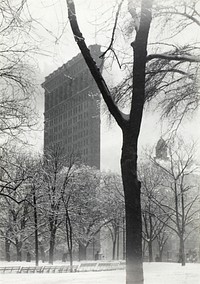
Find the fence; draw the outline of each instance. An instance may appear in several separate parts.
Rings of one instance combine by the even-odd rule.
[[[26,266],[28,267],[20,266],[14,266],[0,267],[0,273],[67,273],[71,272],[71,268],[70,265],[62,265],[58,266],[50,265],[48,266]],[[125,268],[125,261],[120,261],[118,262],[86,262],[78,264],[73,265],[72,272],[80,272],[99,271],[120,270],[126,269]]]

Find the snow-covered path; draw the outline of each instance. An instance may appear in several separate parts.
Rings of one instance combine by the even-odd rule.
[[[45,274],[0,274],[0,283],[3,284],[69,284],[125,284],[125,271],[108,271],[104,272],[81,272],[77,273]],[[144,263],[144,270],[145,284],[200,284],[200,264],[188,264],[184,267],[181,267],[180,264],[174,263]]]

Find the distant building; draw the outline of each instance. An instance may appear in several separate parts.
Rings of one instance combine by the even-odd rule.
[[[94,166],[99,169],[100,167],[100,98],[98,89],[94,80],[91,75],[89,70],[81,54],[79,54],[45,78],[45,81],[42,85],[45,91],[44,129],[44,152],[51,148],[53,146],[57,146],[63,148],[65,154],[75,153],[81,157],[82,162],[90,166]],[[92,54],[100,69],[103,61],[99,59],[100,51],[100,45],[94,45],[89,47]]]
[[[155,151],[156,149],[156,154],[155,158],[158,159],[162,160],[166,160],[168,159],[167,152],[168,147],[166,141],[162,138],[160,138],[157,143],[156,147]]]

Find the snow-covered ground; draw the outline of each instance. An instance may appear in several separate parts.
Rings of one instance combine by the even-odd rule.
[[[125,271],[108,271],[104,272],[87,272],[52,274],[46,274],[48,273],[40,274],[0,274],[0,283],[3,284],[69,284],[125,284]],[[175,263],[144,263],[144,270],[145,284],[200,284],[200,264],[196,264],[190,263],[183,267],[179,264]],[[19,265],[16,262],[15,265]],[[0,264],[3,266],[3,263]],[[27,266],[27,263],[24,265]]]

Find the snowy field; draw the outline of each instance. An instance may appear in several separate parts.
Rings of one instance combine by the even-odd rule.
[[[3,284],[69,284],[125,284],[125,271],[107,271],[103,272],[80,272],[74,273],[42,274],[0,274],[0,283]],[[179,264],[175,263],[144,263],[144,270],[145,284],[200,284],[200,264],[196,264],[190,263],[183,267]],[[21,263],[20,265],[27,266],[27,263]],[[15,262],[10,264],[19,265]],[[1,267],[6,264],[0,263]]]

